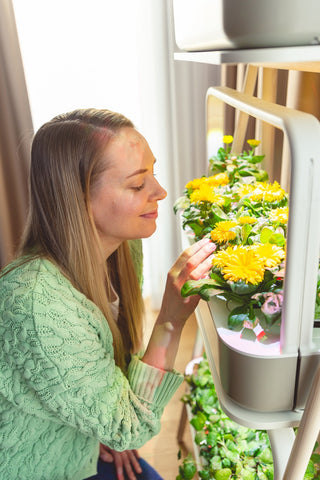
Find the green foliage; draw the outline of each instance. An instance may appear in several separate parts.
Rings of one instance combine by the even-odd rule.
[[[206,480],[273,480],[273,459],[267,432],[263,431],[250,429],[239,425],[226,416],[221,407],[215,389],[208,362],[205,355],[194,373],[185,379],[189,386],[189,393],[183,396],[182,401],[189,405],[192,413],[191,424],[195,430],[195,442],[199,450],[201,465],[197,465],[191,454],[185,459],[179,467],[179,474],[175,480],[193,479],[197,471],[199,479]],[[313,453],[304,477],[305,480],[320,479],[320,454]]]

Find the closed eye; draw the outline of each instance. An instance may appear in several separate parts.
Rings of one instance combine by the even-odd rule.
[[[136,191],[140,191],[144,188],[145,184],[143,182],[142,184],[136,187],[132,187],[132,189]]]

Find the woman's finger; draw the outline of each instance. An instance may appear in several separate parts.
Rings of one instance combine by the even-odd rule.
[[[133,469],[136,473],[141,473],[142,471],[139,461],[138,462],[136,451],[132,451],[134,450],[130,451],[127,451],[128,457],[130,461],[130,464]]]
[[[141,467],[133,451],[126,451],[122,452],[114,452],[114,459],[117,475],[118,480],[124,480],[124,470],[129,480],[136,480],[136,476],[134,472],[138,473],[142,473]]]
[[[99,455],[102,461],[109,463],[112,463],[114,460],[112,452],[108,447],[100,443],[100,446]]]
[[[190,257],[191,257],[195,254],[201,249],[205,246],[209,244],[213,244],[209,238],[204,238],[197,242],[196,242],[182,252],[176,261],[173,265],[171,269],[179,272],[184,268]]]
[[[209,241],[209,243],[206,243],[195,251],[191,251],[191,256],[189,252],[185,251],[183,256],[184,260],[184,264],[180,271],[177,269],[176,264],[170,271],[170,273],[174,279],[178,280],[180,286],[184,283],[189,279],[197,279],[201,278],[209,271],[212,266],[211,262],[212,258],[212,254],[216,247],[215,244]],[[179,263],[181,266],[182,262],[179,262]]]

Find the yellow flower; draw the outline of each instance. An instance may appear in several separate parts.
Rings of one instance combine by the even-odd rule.
[[[280,201],[281,200],[285,197],[286,193],[284,189],[282,189],[278,182],[275,181],[273,184],[266,184],[264,199],[268,202]]]
[[[202,188],[204,185],[208,185],[211,187],[217,187],[221,185],[226,185],[229,183],[229,179],[227,173],[223,172],[212,176],[206,177],[196,178],[191,181],[188,182],[185,186],[186,189],[190,189],[194,190]]]
[[[211,231],[211,237],[214,242],[223,243],[228,242],[226,241],[234,240],[236,237],[236,233],[233,231],[231,229],[237,226],[237,222],[231,221],[221,221],[216,224],[215,228]]]
[[[242,198],[245,196],[249,195],[253,192],[255,188],[254,185],[250,184],[243,184],[238,188],[237,192],[240,198]]]
[[[205,176],[201,178],[197,178],[190,181],[185,185],[185,188],[190,189],[190,188],[193,189],[193,190],[198,188],[203,184]]]
[[[207,183],[212,186],[227,185],[229,182],[229,178],[227,174],[228,173],[220,173],[209,177],[207,177]]]
[[[205,201],[213,203],[218,205],[221,206],[224,204],[224,198],[219,195],[216,193],[214,188],[209,186],[210,185],[203,184],[201,187],[193,191],[190,196],[190,202],[193,203],[200,203],[201,201]]]
[[[258,256],[263,262],[264,266],[270,268],[274,267],[280,264],[285,257],[285,252],[282,248],[270,243],[264,244],[256,244],[251,246],[252,249]]]
[[[253,250],[247,247],[238,246],[223,253],[225,254],[216,260],[219,254],[215,255],[212,261],[212,263],[220,268],[225,279],[234,282],[241,281],[255,285],[259,283],[263,280],[265,270],[263,262],[256,254]]]
[[[233,142],[233,136],[231,135],[224,135],[223,138],[223,143],[225,144],[229,144]]]
[[[278,223],[286,224],[288,221],[288,214],[289,210],[288,207],[280,207],[282,208],[277,208],[271,211],[269,215],[269,219],[273,222],[275,223],[280,222]]]
[[[244,216],[238,218],[238,223],[241,224],[253,224],[257,222],[257,219],[248,215],[244,215]]]
[[[247,140],[247,143],[252,147],[257,147],[260,143],[260,141],[255,139],[251,139]]]
[[[254,184],[243,185],[239,187],[238,192],[240,198],[247,196],[253,201],[258,202],[264,201],[269,202],[279,201],[283,199],[286,193],[276,181],[272,184],[265,182],[257,182]]]
[[[226,249],[222,250],[218,250],[216,254],[214,256],[212,262],[212,264],[220,268],[224,266],[227,260],[232,253],[234,249],[234,247],[228,246]]]

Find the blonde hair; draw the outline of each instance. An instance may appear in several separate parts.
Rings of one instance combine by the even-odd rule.
[[[55,117],[40,128],[34,137],[31,154],[30,183],[30,209],[27,223],[20,249],[20,255],[34,255],[46,257],[55,263],[69,279],[75,287],[100,308],[108,322],[113,335],[115,362],[125,370],[126,354],[136,352],[141,347],[142,333],[143,302],[140,289],[127,242],[123,242],[107,261],[102,269],[99,238],[90,208],[90,194],[101,174],[106,168],[106,150],[110,139],[119,133],[122,128],[134,126],[131,121],[122,115],[108,110],[82,109]],[[109,304],[111,283],[120,297],[119,319],[117,323],[113,318]]]

